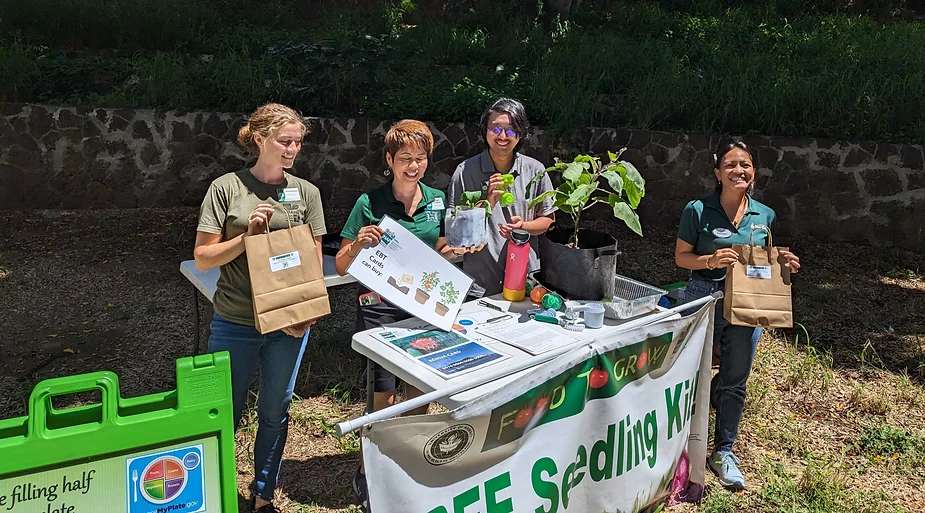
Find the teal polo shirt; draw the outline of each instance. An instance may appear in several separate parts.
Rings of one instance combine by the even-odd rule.
[[[754,225],[767,225],[773,232],[777,214],[771,208],[757,201],[749,195],[748,207],[736,229],[721,205],[718,191],[701,200],[695,200],[688,203],[682,213],[678,230],[677,238],[694,246],[694,253],[698,255],[708,255],[714,253],[717,249],[729,247],[735,244],[749,244]],[[690,277],[708,281],[721,281],[725,279],[726,272],[724,268],[713,269],[693,270]],[[754,233],[754,245],[767,245],[767,233],[763,230],[759,230]]]
[[[386,214],[396,221],[430,246],[435,247],[439,238],[444,236],[444,220],[446,209],[446,198],[443,192],[420,183],[422,198],[412,216],[408,215],[402,202],[394,197],[391,182],[359,197],[349,216],[341,233],[342,237],[349,240],[356,240],[359,230],[365,226],[378,224]]]

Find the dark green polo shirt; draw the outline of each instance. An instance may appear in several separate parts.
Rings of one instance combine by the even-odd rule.
[[[406,228],[431,247],[435,247],[439,238],[444,236],[444,218],[446,210],[446,198],[443,192],[420,183],[423,198],[412,216],[407,215],[404,204],[394,197],[391,182],[359,197],[349,216],[341,233],[342,237],[349,240],[356,240],[359,230],[365,226],[378,224],[386,214]]]
[[[701,200],[695,200],[688,203],[682,213],[677,235],[679,239],[694,246],[694,253],[698,255],[709,255],[721,248],[730,247],[734,244],[749,244],[753,225],[767,225],[773,232],[775,228],[776,214],[771,208],[749,197],[748,207],[739,224],[739,228],[734,227],[721,205],[718,191]],[[721,268],[712,270],[707,269],[691,271],[691,277],[709,281],[721,281],[725,279],[726,270]],[[767,238],[765,230],[759,230],[754,233],[754,245],[767,245]]]

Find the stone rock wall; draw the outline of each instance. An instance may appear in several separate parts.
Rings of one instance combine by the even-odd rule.
[[[0,209],[198,206],[210,181],[223,173],[241,170],[253,160],[234,142],[244,114],[204,112],[184,113],[0,103]],[[925,251],[925,168],[922,146],[811,139],[744,137],[755,153],[759,172],[755,196],[778,212],[780,234],[797,243],[801,237],[868,242]],[[647,180],[647,194],[639,211],[645,223],[675,224],[686,201],[706,195],[713,189],[712,152],[720,136],[611,129],[584,129],[567,140],[552,137],[541,128],[535,128],[522,151],[548,164],[557,156],[568,158],[578,152],[604,153],[627,147],[624,158],[634,163]],[[294,173],[318,185],[326,206],[347,210],[360,193],[386,182],[383,140],[389,120],[306,118],[309,131]],[[481,150],[477,126],[470,123],[430,123],[437,144],[424,182],[445,190],[454,169],[464,159]],[[603,208],[595,217],[607,219]]]

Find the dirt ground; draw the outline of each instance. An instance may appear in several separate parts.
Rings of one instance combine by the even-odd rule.
[[[700,511],[830,511],[825,509],[777,509],[770,494],[783,475],[806,476],[821,453],[847,487],[885,494],[887,503],[913,511],[925,511],[925,448],[908,466],[853,451],[859,436],[873,426],[887,424],[924,438],[925,413],[925,255],[892,249],[806,240],[790,244],[805,266],[794,285],[796,319],[807,329],[779,330],[765,335],[749,390],[749,401],[739,445],[750,482],[749,491],[728,498],[714,486]],[[174,361],[194,352],[193,291],[178,269],[180,261],[191,258],[197,210],[184,209],[0,212],[0,418],[23,416],[31,388],[42,379],[107,369],[118,373],[124,398],[175,388]],[[361,360],[350,348],[355,299],[353,285],[331,290],[333,315],[317,324],[299,378],[277,503],[285,511],[350,511],[352,499],[350,481],[359,461],[357,437],[333,437],[333,425],[362,411]],[[666,284],[686,278],[673,264],[673,227],[647,227],[645,239],[621,232],[620,273],[649,283]],[[247,512],[245,495],[251,474],[249,459],[255,426],[251,418],[238,433],[238,456],[242,511]],[[344,212],[328,213],[329,231],[339,228]],[[66,399],[59,408],[94,400],[80,395]],[[902,511],[885,506],[864,511]]]

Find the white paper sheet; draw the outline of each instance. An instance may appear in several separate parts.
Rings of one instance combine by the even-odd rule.
[[[578,340],[541,323],[534,321],[525,322],[509,321],[480,325],[476,327],[476,332],[519,348],[533,355],[537,355],[574,342]]]
[[[385,325],[379,330],[372,333],[373,338],[385,342],[421,333],[436,328],[427,322],[417,318],[410,318],[405,320]],[[476,341],[485,341],[486,337],[478,333],[475,328],[489,320],[505,314],[493,311],[476,311],[468,313],[460,313],[456,318],[452,326],[453,331],[458,332]],[[488,343],[496,341],[492,338],[487,338]]]

